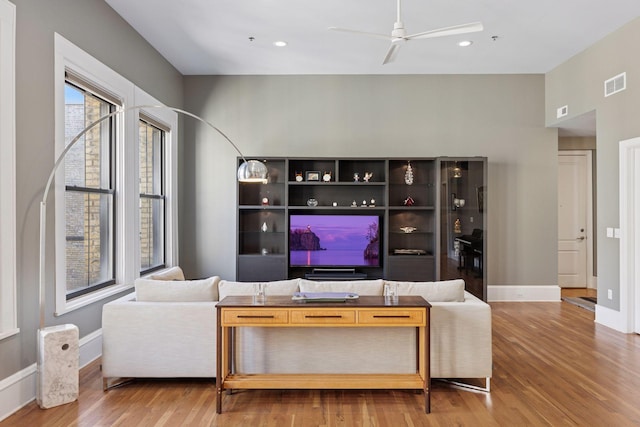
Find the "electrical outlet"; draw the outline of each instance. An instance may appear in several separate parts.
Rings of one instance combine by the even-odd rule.
[[[612,289],[608,289],[607,292],[607,296],[609,300],[612,300],[613,298],[613,291]]]

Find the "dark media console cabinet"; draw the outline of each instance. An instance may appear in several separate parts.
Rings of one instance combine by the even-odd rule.
[[[261,158],[269,169],[269,181],[265,184],[238,183],[237,281],[263,281],[302,277],[326,280],[346,275],[342,272],[325,272],[314,274],[313,267],[293,267],[288,264],[289,216],[293,214],[314,215],[318,214],[377,215],[380,219],[380,267],[356,267],[358,278],[385,278],[391,280],[417,280],[426,281],[442,279],[440,259],[444,257],[454,259],[453,239],[460,234],[471,234],[473,228],[486,229],[484,196],[486,176],[486,158],[479,157],[459,158],[347,158],[339,159],[317,158]],[[461,186],[462,181],[473,169],[479,170],[473,185]],[[454,207],[454,198],[466,198],[464,207]],[[463,175],[456,178],[454,168]],[[454,231],[456,218],[460,226]],[[471,169],[470,164],[478,165]]]

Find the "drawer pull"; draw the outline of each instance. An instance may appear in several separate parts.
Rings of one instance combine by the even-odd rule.
[[[373,315],[374,318],[411,318],[411,316],[409,315]]]
[[[342,318],[342,316],[340,315],[305,315],[305,318]]]
[[[237,318],[241,318],[260,319],[272,319],[276,317],[273,315],[237,315]]]

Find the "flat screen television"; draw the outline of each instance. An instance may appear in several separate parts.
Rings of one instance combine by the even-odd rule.
[[[376,215],[353,215],[321,214],[313,215],[291,214],[289,218],[289,267],[380,267],[380,236],[379,231],[380,217]]]

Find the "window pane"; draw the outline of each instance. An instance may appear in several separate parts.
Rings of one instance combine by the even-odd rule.
[[[113,279],[113,269],[112,265],[113,249],[112,245],[113,207],[112,195],[85,192],[67,191],[65,195],[66,223],[66,257],[67,279],[67,293],[74,292],[109,281]]]
[[[165,262],[164,247],[165,217],[165,206],[163,194],[163,144],[165,135],[164,131],[141,119],[139,125],[139,138],[140,226],[140,248],[141,272],[163,266]]]
[[[110,120],[106,120],[95,126],[80,139],[69,152],[65,158],[65,185],[70,186],[75,186],[93,188],[110,188]],[[65,85],[65,141],[66,145],[87,126],[110,112],[112,105],[70,84]]]
[[[140,193],[150,195],[162,195],[162,180],[161,167],[163,131],[143,121],[140,121],[139,133],[140,176]]]
[[[164,265],[164,199],[140,198],[140,235],[141,271]]]
[[[66,261],[66,290],[68,299],[114,282],[113,252],[114,236],[114,209],[111,174],[112,120],[108,119],[95,126],[76,142],[65,157],[65,185]],[[87,91],[67,82],[65,86],[65,144],[70,144],[73,139],[88,126],[113,111],[114,106]]]

